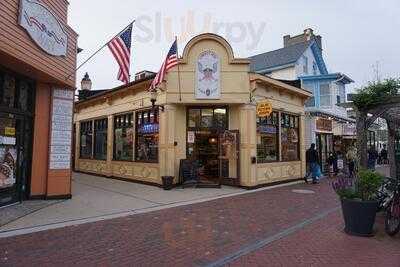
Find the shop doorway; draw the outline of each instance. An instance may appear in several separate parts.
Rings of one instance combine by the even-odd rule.
[[[239,185],[239,130],[232,131],[228,130],[228,111],[226,107],[198,107],[194,108],[188,108],[187,117],[187,160],[196,161],[196,166],[198,166],[198,177],[199,181],[198,186],[211,187],[218,187],[223,184],[232,185]]]
[[[30,155],[30,141],[32,132],[31,130],[29,121],[22,116],[13,114],[0,112],[0,207],[12,204],[20,201],[27,196],[28,192],[29,173],[31,164]]]
[[[316,147],[319,157],[319,161],[321,164],[321,168],[324,173],[328,172],[329,171],[329,167],[328,162],[329,153],[333,151],[333,134],[325,133],[317,133],[316,138]]]

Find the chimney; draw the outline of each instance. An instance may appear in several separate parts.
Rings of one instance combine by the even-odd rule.
[[[312,40],[310,39],[314,36],[313,31],[311,28],[308,28],[304,30],[304,35],[306,39],[306,41]]]
[[[283,37],[284,47],[285,47],[289,46],[290,36],[291,35],[286,35],[284,36]]]
[[[89,76],[87,72],[86,73],[81,81],[81,90],[88,90],[88,91],[92,89],[92,83]]]

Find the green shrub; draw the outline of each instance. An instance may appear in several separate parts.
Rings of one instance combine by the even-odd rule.
[[[358,174],[358,179],[356,183],[356,189],[360,196],[362,200],[366,201],[374,199],[377,191],[383,182],[384,176],[374,171],[368,170],[361,170]]]

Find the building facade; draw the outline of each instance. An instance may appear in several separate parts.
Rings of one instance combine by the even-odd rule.
[[[35,1],[31,0],[3,0],[0,6],[0,186],[0,207],[29,198],[68,198],[71,194],[71,178],[70,157],[73,101],[75,84],[76,48],[77,35],[67,24],[67,15],[68,3],[64,0]]]
[[[287,35],[283,37],[284,47],[280,49],[250,57],[251,63],[251,70],[264,75],[283,80],[299,80],[302,88],[309,91],[314,95],[306,103],[306,139],[305,141],[306,147],[310,147],[311,143],[315,143],[320,157],[320,161],[325,170],[327,169],[327,158],[329,153],[334,150],[344,153],[347,148],[354,140],[355,136],[350,129],[355,128],[353,119],[348,118],[346,109],[337,105],[346,101],[346,85],[353,82],[349,77],[341,73],[329,73],[323,58],[322,41],[321,36],[314,34],[312,29],[306,29],[303,34],[293,36]]]
[[[252,188],[262,185],[302,178],[305,173],[304,126],[304,104],[307,98],[311,96],[309,92],[265,76],[249,72],[250,60],[235,58],[231,47],[227,41],[221,37],[213,34],[202,34],[189,41],[184,50],[178,66],[172,68],[158,92],[154,108],[151,102],[152,96],[148,90],[155,73],[137,75],[137,79],[129,84],[97,94],[76,103],[74,120],[76,129],[75,142],[75,169],[79,171],[158,185],[162,183],[161,176],[173,176],[175,184],[185,182],[186,176],[181,174],[184,162],[190,162],[195,169],[198,185],[215,186],[226,184]]]

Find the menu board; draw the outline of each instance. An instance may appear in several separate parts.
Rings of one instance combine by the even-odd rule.
[[[71,151],[72,129],[73,105],[74,93],[72,90],[60,89],[53,89],[52,106],[52,112],[50,154],[50,169],[70,169],[71,161]]]

